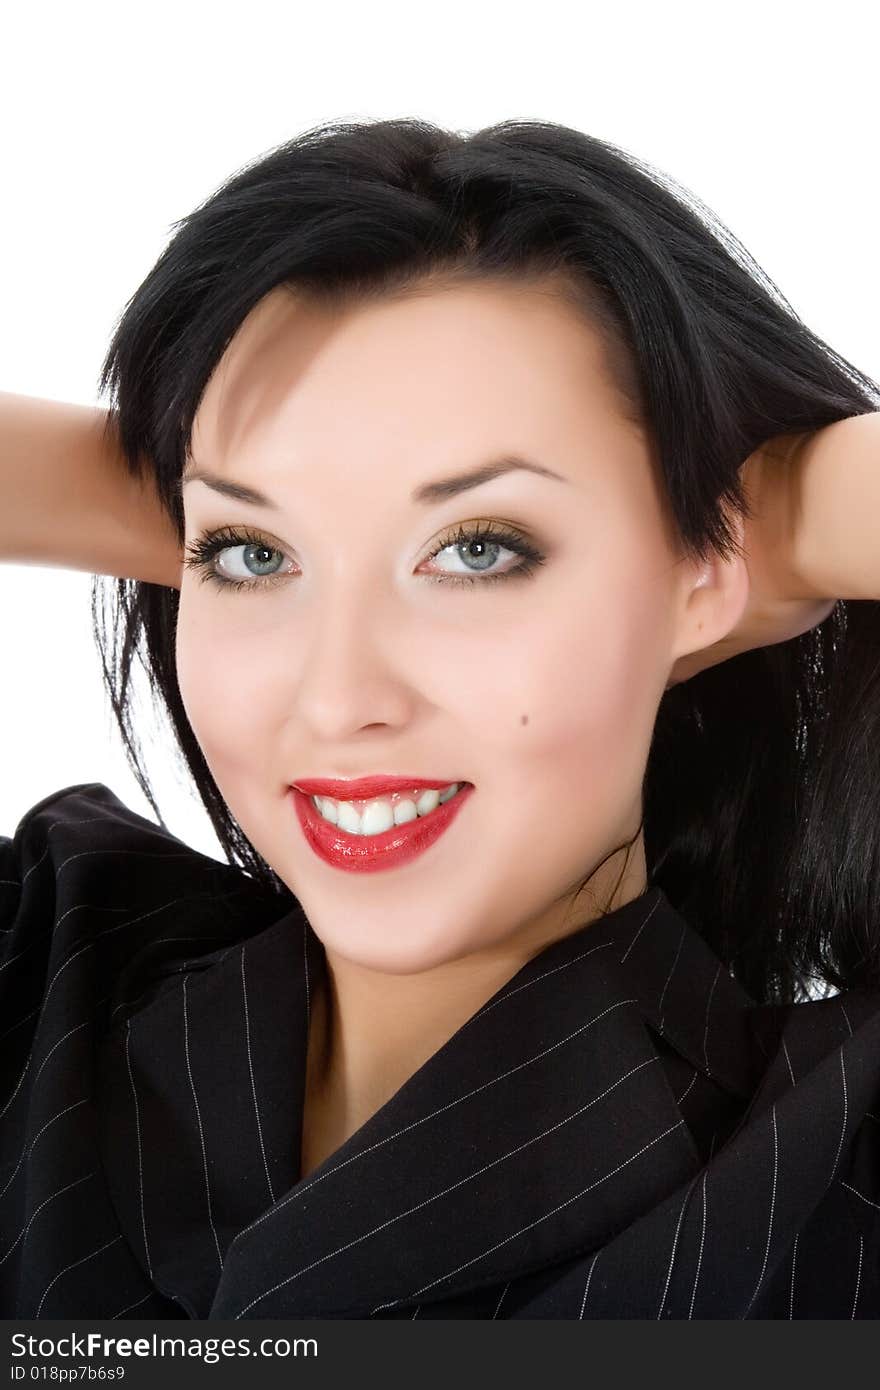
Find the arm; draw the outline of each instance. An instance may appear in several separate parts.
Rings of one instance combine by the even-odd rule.
[[[843,419],[806,437],[793,452],[791,508],[794,520],[794,565],[803,596],[880,600],[880,411]]]
[[[670,686],[745,651],[790,640],[822,622],[841,598],[880,598],[880,548],[877,543],[880,508],[880,412],[845,419],[815,431],[776,436],[764,442],[741,466],[742,485],[753,515],[743,519],[743,543],[749,579],[749,598],[739,621],[724,638],[678,658],[671,669]]]
[[[182,556],[174,527],[152,486],[130,477],[119,451],[104,436],[107,410],[0,392],[0,561],[58,567],[143,580],[179,588]]]

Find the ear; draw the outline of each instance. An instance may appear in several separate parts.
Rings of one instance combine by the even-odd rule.
[[[728,521],[738,547],[727,560],[716,552],[706,561],[684,559],[679,566],[680,580],[672,647],[670,651],[670,671],[681,658],[722,641],[740,622],[749,602],[750,582],[746,561],[742,552],[744,544],[744,519],[738,512],[728,512]],[[677,682],[670,679],[666,685],[667,689]]]

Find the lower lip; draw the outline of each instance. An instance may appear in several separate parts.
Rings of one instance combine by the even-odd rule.
[[[404,866],[424,852],[440,838],[453,822],[464,803],[475,789],[472,784],[464,786],[452,797],[427,815],[372,836],[352,835],[322,818],[309,796],[294,787],[290,788],[298,818],[306,840],[317,855],[332,867],[356,873],[371,872]]]

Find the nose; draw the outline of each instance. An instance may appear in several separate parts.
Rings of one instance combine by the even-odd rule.
[[[297,718],[309,726],[316,742],[339,747],[356,732],[373,725],[398,727],[409,720],[414,697],[413,662],[407,658],[399,621],[395,624],[391,598],[383,599],[372,590],[358,595],[347,591],[327,600],[314,615],[314,629],[304,648],[296,701]]]

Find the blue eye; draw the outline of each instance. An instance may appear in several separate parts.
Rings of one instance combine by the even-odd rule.
[[[482,584],[532,575],[547,559],[533,544],[512,527],[480,522],[471,526],[460,526],[456,532],[446,535],[426,559],[433,560],[445,550],[454,549],[462,561],[486,562],[487,568],[468,574],[442,574],[434,577],[434,582],[441,584]],[[243,562],[269,565],[273,556],[283,558],[284,553],[271,545],[267,538],[249,529],[226,526],[206,531],[186,545],[184,566],[199,573],[200,578],[227,590],[260,589],[282,582],[291,575],[289,569],[245,579],[231,579],[217,568],[215,560],[230,549],[241,549]],[[497,572],[488,569],[503,548],[520,556],[520,563]]]

